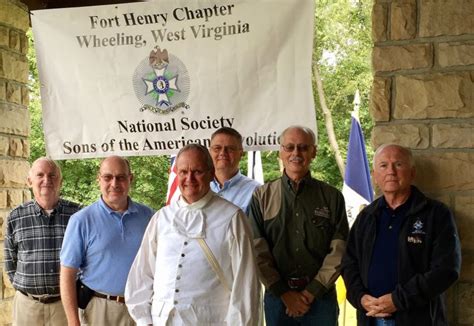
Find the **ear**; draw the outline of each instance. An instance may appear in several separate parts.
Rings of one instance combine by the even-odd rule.
[[[317,147],[318,146],[314,145],[312,150],[311,157],[313,160],[316,156],[317,152]]]
[[[130,174],[130,183],[132,183],[134,179],[134,175],[132,174]]]
[[[27,178],[27,184],[31,189],[32,185],[32,181],[29,175]]]

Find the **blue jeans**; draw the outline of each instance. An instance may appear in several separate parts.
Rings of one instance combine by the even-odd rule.
[[[394,319],[376,318],[375,317],[373,325],[376,326],[395,326],[396,324]]]
[[[325,294],[322,298],[315,300],[306,314],[300,317],[289,317],[286,313],[286,307],[281,299],[271,294],[267,291],[265,294],[264,299],[265,321],[267,326],[284,326],[301,325],[308,326],[312,325],[323,326],[338,326],[338,321],[339,309],[335,290],[331,290],[329,293]]]

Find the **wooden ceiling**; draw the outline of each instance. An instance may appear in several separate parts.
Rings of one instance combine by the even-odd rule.
[[[123,0],[64,0],[20,0],[28,6],[29,10],[47,9],[76,7],[89,6],[99,5],[114,4],[136,2],[141,2],[143,1]]]

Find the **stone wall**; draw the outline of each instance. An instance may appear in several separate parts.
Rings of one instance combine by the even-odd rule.
[[[417,166],[416,184],[424,191],[447,204],[454,212],[462,244],[463,260],[461,280],[448,291],[448,309],[451,325],[474,325],[474,129],[474,0],[376,0],[373,7],[372,26],[374,46],[372,59],[374,76],[371,105],[371,113],[375,123],[371,139],[374,147],[387,142],[397,143],[411,148],[414,152]]]
[[[5,230],[6,218],[11,209],[23,202],[30,199],[30,194],[26,184],[26,177],[29,167],[27,160],[29,156],[29,143],[28,138],[30,131],[30,122],[28,110],[29,98],[27,83],[28,79],[28,65],[26,56],[28,45],[27,39],[25,34],[29,27],[29,19],[27,7],[19,1],[13,0],[0,0],[0,276],[0,325],[10,325],[13,291],[3,271],[4,267],[3,258],[3,243]]]

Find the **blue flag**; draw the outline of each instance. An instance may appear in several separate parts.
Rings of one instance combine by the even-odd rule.
[[[361,209],[373,201],[373,193],[368,162],[365,147],[365,143],[364,138],[360,124],[357,118],[353,116],[352,118],[348,149],[343,191],[344,199],[345,197],[347,215],[349,224],[351,226]]]

